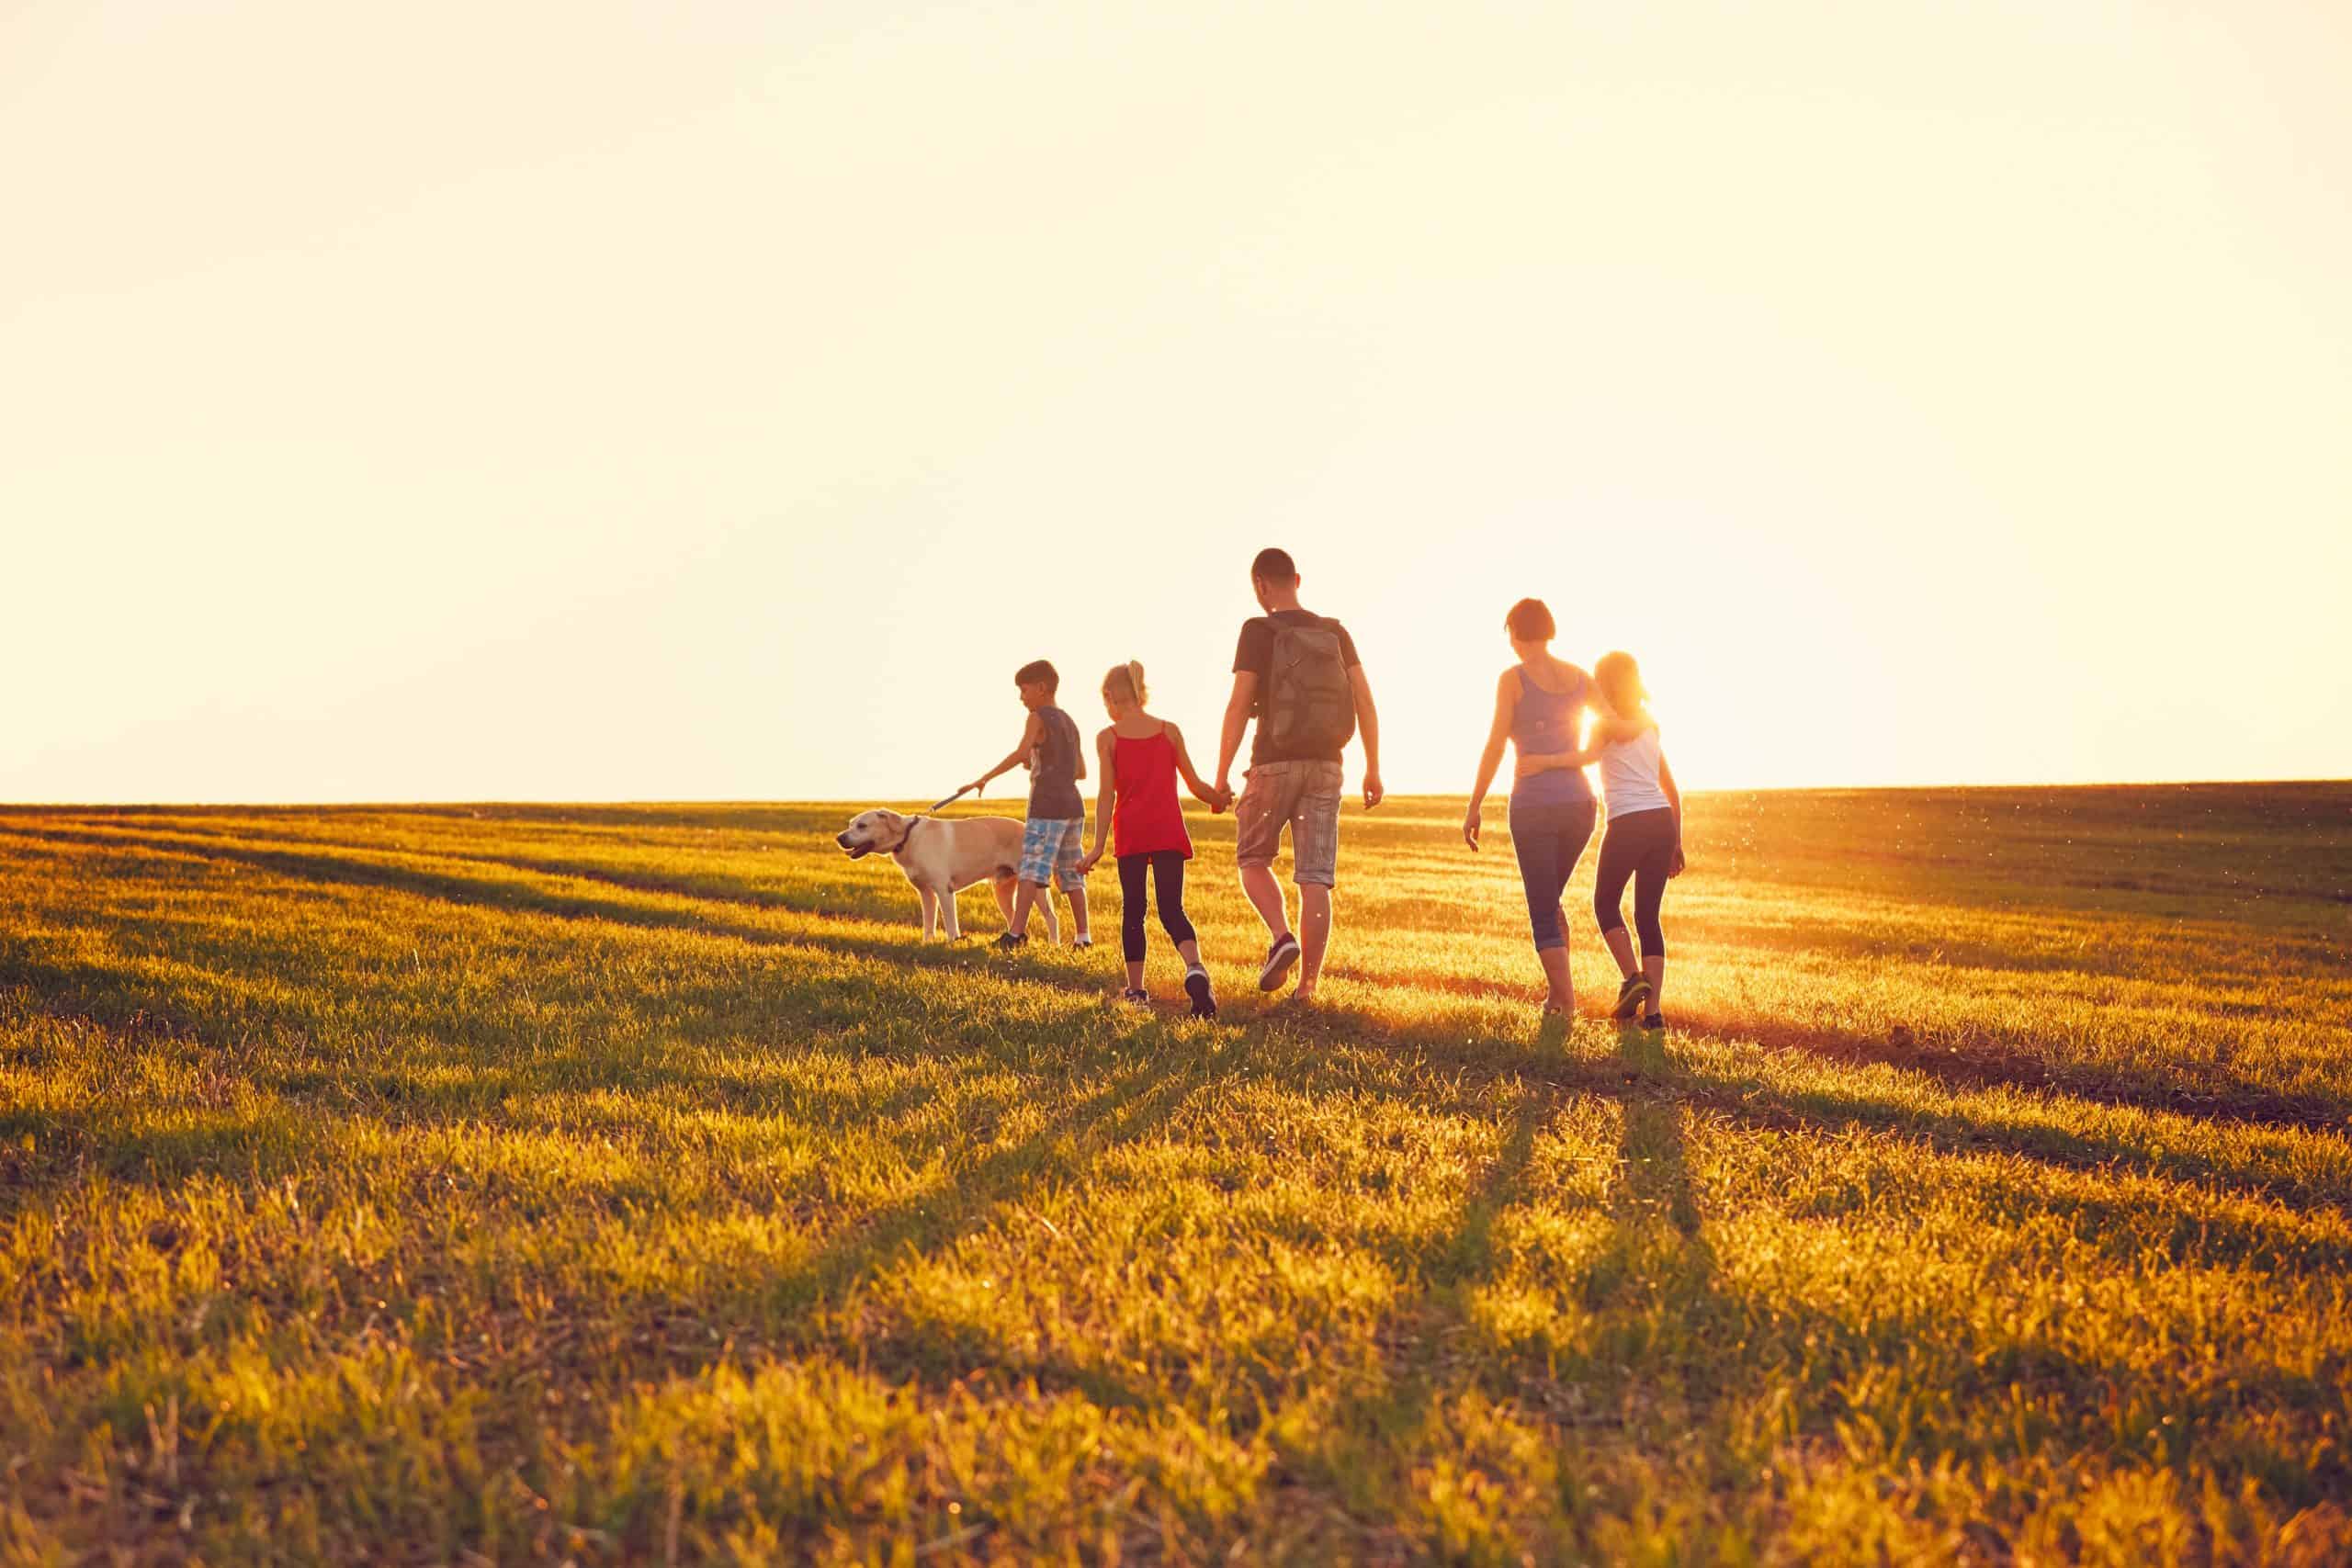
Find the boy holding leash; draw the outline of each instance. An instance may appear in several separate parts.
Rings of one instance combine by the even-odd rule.
[[[1051,898],[1050,885],[1057,880],[1070,902],[1075,931],[1071,945],[1081,950],[1091,946],[1081,861],[1085,810],[1077,782],[1087,775],[1077,725],[1056,703],[1059,679],[1052,663],[1040,659],[1023,666],[1014,674],[1020,700],[1029,714],[1018,747],[964,789],[978,793],[991,780],[1022,765],[1031,769],[1032,781],[1018,869],[1018,886],[1009,928],[995,945],[1011,951],[1026,944],[1029,916],[1038,901]]]

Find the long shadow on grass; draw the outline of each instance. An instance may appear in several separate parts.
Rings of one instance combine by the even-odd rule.
[[[2312,1153],[2338,1163],[2348,1151],[2343,1138],[2323,1130],[2242,1123],[2228,1116],[2191,1113],[2168,1105],[2114,1107],[2242,1131],[2255,1143],[2244,1159],[2217,1158],[2177,1146],[2184,1134],[2158,1123],[2143,1141],[2029,1120],[2005,1124],[1966,1111],[1920,1108],[1887,1095],[1842,1089],[1789,1089],[1730,1073],[1671,1065],[1660,1055],[1651,1069],[1663,1086],[1693,1101],[1761,1125],[1857,1126],[1915,1133],[1944,1153],[2008,1152],[2066,1168],[2109,1168],[2172,1179],[2215,1182],[2271,1200],[2352,1208],[2352,1190],[2339,1178],[2298,1174]],[[1493,1037],[1430,1038],[1425,1031],[1386,1032],[1369,1015],[1322,1006],[1283,1020],[1282,1034],[1325,1043],[1329,1067],[1353,1071],[1352,1082],[1374,1092],[1413,1097],[1419,1080],[1433,1073],[1457,1083],[1519,1077],[1560,1090],[1613,1093],[1639,1077],[1624,1060],[1576,1054],[1532,1054],[1521,1043]],[[2070,1103],[2065,1092],[2030,1084],[2007,1085],[1967,1077],[1950,1081],[1917,1064],[1900,1067],[1954,1093],[2016,1088],[2020,1110],[2063,1111]]]
[[[2352,1196],[2340,1177],[2308,1178],[2297,1172],[2297,1151],[2283,1140],[2270,1151],[2252,1150],[2242,1163],[2171,1146],[2172,1134],[2151,1128],[2146,1145],[2114,1135],[2077,1132],[2046,1123],[2006,1125],[1957,1111],[1926,1108],[1881,1095],[1822,1089],[1770,1089],[1748,1080],[1696,1070],[1681,1076],[1682,1091],[1694,1101],[1755,1126],[1830,1132],[1858,1129],[1909,1133],[1939,1153],[1957,1155],[2013,1154],[2062,1168],[2115,1170],[2221,1187],[2293,1207],[2318,1205],[2352,1213]],[[2323,1136],[2321,1140],[2343,1153],[2342,1141]],[[2064,1102],[2034,1100],[2026,1104],[2055,1104]]]
[[[2182,1065],[2177,1076],[2194,1088],[2159,1082],[2105,1081],[2024,1052],[1991,1048],[1938,1049],[1932,1042],[1903,1048],[1849,1032],[1783,1024],[1763,1018],[1702,1013],[1684,1019],[1685,1033],[1779,1051],[1800,1053],[1843,1064],[1887,1066],[1961,1092],[2008,1089],[2081,1100],[2109,1107],[2187,1116],[2211,1122],[2292,1132],[2336,1134],[2347,1125],[2347,1107],[2324,1098],[2281,1095],[2207,1066]],[[1266,1015],[1289,1029],[1340,1040],[1373,1040],[1402,1044],[1455,1046],[1464,1040],[1460,1018],[1443,1014],[1401,1027],[1366,1010],[1320,1001],[1311,1008],[1281,1007]],[[1466,979],[1429,987],[1491,1002],[1502,995],[1492,986]],[[1489,1034],[1485,1043],[1517,1049]]]
[[[1960,1089],[2007,1088],[2062,1094],[2104,1105],[2190,1115],[2209,1121],[2327,1133],[2344,1126],[2345,1109],[2326,1100],[2280,1095],[2203,1066],[2180,1068],[2199,1088],[2108,1082],[2061,1068],[2024,1052],[1896,1047],[1849,1033],[1776,1025],[1771,1021],[1708,1016],[1696,1021],[1711,1033],[1840,1061],[1890,1066]],[[530,882],[492,881],[371,861],[209,841],[195,843],[66,832],[53,835],[73,841],[132,846],[164,854],[235,860],[307,881],[387,886],[432,897],[491,907],[701,932],[761,944],[812,947],[852,956],[871,957],[882,953],[920,967],[966,970],[980,955],[820,931],[782,932],[713,919],[697,909],[667,909],[557,892]],[[497,865],[532,878],[559,876],[600,883],[651,897],[737,903],[800,916],[822,915],[746,891],[729,894],[526,858],[435,854],[429,857]],[[1362,1010],[1326,1005],[1272,1014],[1287,1026],[1416,1043],[1460,1041],[1461,1021],[1442,1017],[1402,1027]],[[1016,973],[1027,981],[1090,996],[1102,994],[1096,985],[1027,965]],[[1481,1000],[1493,996],[1489,987],[1466,982],[1452,988]]]
[[[209,853],[216,848],[301,854],[340,851],[367,856],[397,856],[500,868],[546,877],[592,882],[631,892],[787,912],[820,919],[884,919],[911,912],[912,888],[901,888],[904,897],[887,898],[880,881],[855,910],[818,907],[772,888],[757,886],[732,876],[665,875],[619,869],[600,862],[495,852],[465,843],[409,844],[315,834],[263,834],[240,827],[219,828],[170,820],[120,827],[65,820],[65,826],[51,829],[62,836],[81,831],[103,834],[103,842],[157,844],[186,840],[185,848]],[[679,844],[680,852],[695,853],[698,846]]]
[[[1057,1179],[1079,1180],[1108,1149],[1146,1137],[1172,1116],[1198,1086],[1181,1050],[1118,1074],[1102,1088],[1049,1114],[1035,1131],[956,1167],[925,1193],[880,1204],[846,1219],[808,1257],[763,1277],[741,1277],[724,1295],[683,1309],[666,1301],[644,1303],[646,1320],[592,1325],[578,1348],[583,1374],[594,1377],[605,1359],[659,1352],[673,1374],[730,1359],[748,1370],[774,1357],[824,1351],[909,1379],[934,1382],[978,1369],[1015,1376],[1035,1375],[1036,1370],[1012,1363],[997,1367],[964,1337],[910,1323],[872,1290],[876,1280],[895,1262],[944,1250],[1020,1204],[1035,1187]],[[1132,1404],[1141,1396],[1108,1377],[1090,1381],[1103,1396]]]
[[[1587,1277],[1585,1302],[1602,1319],[1584,1371],[1598,1379],[1617,1378],[1663,1418],[1708,1434],[1691,1451],[1718,1488],[1735,1486],[1756,1456],[1738,1453],[1758,1398],[1785,1397],[1785,1436],[1825,1436],[1838,1421],[1858,1414],[1897,1427],[1885,1411],[1853,1404],[1847,1382],[1870,1368],[1898,1365],[1922,1332],[1947,1347],[1947,1366],[1926,1381],[1951,1392],[1960,1412],[1995,1404],[2023,1387],[2048,1404],[2034,1418],[2060,1424],[2036,1439],[2014,1438],[2009,1425],[1960,1416],[1913,1434],[1913,1462],[1928,1470],[1952,1459],[2027,1460],[2040,1444],[2093,1452],[2110,1446],[2143,1459],[2150,1451],[2186,1485],[2197,1459],[2219,1465],[2231,1485],[2259,1473],[2270,1495],[2302,1507],[2331,1495],[2347,1467],[2335,1453],[2312,1469],[2303,1461],[2317,1435],[2340,1422],[2345,1399],[2339,1380],[2292,1366],[2263,1368],[2229,1379],[2152,1377],[2145,1368],[2094,1361],[2034,1335],[2009,1343],[1970,1325],[1963,1309],[1944,1324],[1860,1327],[1839,1313],[1809,1303],[1754,1297],[1723,1279],[1685,1154],[1685,1110],[1671,1095],[1635,1091],[1624,1098],[1623,1177],[1611,1241]],[[2298,1415],[2298,1431],[2254,1439],[2267,1453],[2222,1444],[2199,1452],[2197,1434],[2224,1428],[2250,1409]],[[2139,1431],[2120,1432],[2112,1402],[2117,1388],[2137,1388],[2146,1394]],[[2233,1240],[2199,1224],[2199,1262],[2214,1262],[2213,1242],[2237,1260]],[[2324,1277],[2341,1249],[2317,1248],[2301,1258],[2304,1277]],[[1661,1057],[1645,1064],[1643,1073],[1665,1086],[1674,1076]],[[1627,1040],[1629,1060],[1657,1051]],[[1637,1497],[1618,1498],[1620,1511],[1632,1512]]]
[[[1754,1043],[1768,1049],[1801,1052],[1838,1063],[1884,1066],[1935,1079],[1947,1087],[1962,1090],[2007,1088],[2057,1094],[2106,1106],[2175,1113],[2206,1120],[2298,1131],[2337,1133],[2348,1122],[2346,1106],[2323,1097],[2280,1095],[2201,1064],[2179,1063],[2165,1069],[2177,1083],[2104,1079],[2025,1051],[1977,1045],[1940,1047],[1931,1039],[1899,1045],[1851,1032],[1685,1010],[1684,1027],[1728,1040]]]
[[[1858,1412],[1896,1428],[1883,1408],[1850,1404],[1846,1379],[1899,1361],[1906,1337],[1936,1325],[1860,1328],[1833,1310],[1801,1301],[1752,1297],[1723,1275],[1688,1154],[1687,1081],[1655,1040],[1628,1031],[1620,1043],[1631,1083],[1617,1094],[1624,1118],[1607,1238],[1574,1287],[1590,1320],[1576,1355],[1555,1361],[1538,1347],[1483,1344],[1468,1314],[1478,1290],[1499,1274],[1492,1234],[1525,1169],[1536,1108],[1557,1102],[1537,1090],[1521,1100],[1519,1123],[1467,1204],[1455,1242],[1430,1269],[1430,1288],[1380,1333],[1385,1375],[1376,1393],[1343,1409],[1333,1447],[1285,1459],[1344,1497],[1361,1523],[1376,1530],[1410,1511],[1397,1506],[1420,1468],[1453,1455],[1461,1441],[1447,1415],[1470,1388],[1510,1404],[1552,1430],[1570,1513],[1513,1519],[1515,1545],[1540,1557],[1606,1555],[1607,1541],[1586,1537],[1587,1520],[1639,1517],[1655,1472],[1610,1463],[1608,1454],[1678,1452],[1706,1490],[1726,1496],[1754,1474],[1756,1442],[1822,1438]],[[2283,1461],[2341,1418],[2342,1391],[2328,1376],[2287,1367],[2262,1371],[2250,1390],[2198,1382],[2152,1386],[2144,1371],[2086,1361],[2052,1342],[1995,1343],[1971,1334],[1961,1312],[1940,1331],[1955,1336],[1939,1385],[1961,1391],[1961,1409],[2032,1390],[2037,1420],[2061,1425],[2027,1443],[1998,1423],[1951,1422],[1913,1434],[1909,1452],[1920,1465],[1989,1455],[2007,1463],[2046,1445],[2097,1452],[2114,1443],[2142,1454],[2149,1445],[2184,1483],[2200,1454],[2193,1434],[2224,1426],[2251,1408],[2301,1412],[2295,1429],[2253,1454],[2201,1450],[2233,1483],[2258,1473],[2270,1495],[2300,1507],[2327,1495],[2345,1467],[2330,1459],[2317,1478]],[[2139,1431],[2115,1434],[2114,1390],[2147,1388]],[[1670,1526],[1678,1551],[1695,1547],[1718,1522],[1701,1517]],[[1574,1439],[1575,1428],[1622,1428],[1623,1437]],[[2302,1258],[2305,1273],[2324,1270],[2326,1258]],[[1758,1413],[1776,1405],[1781,1415],[1759,1428]]]
[[[1749,1081],[1694,1073],[1682,1085],[1693,1096],[1751,1120],[1895,1127],[1919,1133],[1939,1147],[1971,1152],[1996,1146],[2070,1167],[2110,1165],[2169,1178],[2221,1181],[2268,1197],[2344,1204],[2342,1188],[2290,1178],[2259,1177],[2187,1151],[2153,1152],[2121,1140],[2050,1127],[2003,1127],[1962,1114],[1921,1111],[1882,1097],[1817,1092],[1789,1095]],[[865,959],[886,956],[919,968],[967,973],[990,962],[978,955],[814,932],[784,933],[711,919],[695,908],[668,909],[560,893],[521,882],[492,882],[408,867],[277,851],[133,841],[141,849],[173,857],[232,859],[305,880],[381,886],[454,902],[718,936],[780,948],[827,951]],[[1436,1016],[1402,1028],[1366,1012],[1327,1005],[1261,1015],[1277,1032],[1340,1039],[1360,1053],[1408,1046],[1419,1055],[1411,1065],[1494,1076],[1532,1074],[1561,1089],[1607,1088],[1618,1076],[1588,1058],[1532,1062],[1522,1044],[1475,1032],[1465,1037],[1463,1020]],[[1095,983],[1025,965],[1012,972],[1025,981],[1091,998],[1103,995]],[[1973,1071],[1954,1087],[1972,1089],[2000,1085]],[[1921,1062],[1901,1065],[1933,1080],[1938,1073]],[[2044,1090],[2044,1083],[2016,1083],[2018,1089]],[[2230,1115],[2207,1113],[2201,1119],[2228,1123]],[[2175,1107],[2162,1104],[2143,1108],[2177,1114]]]
[[[950,1243],[977,1225],[999,1204],[1013,1203],[1039,1181],[1058,1175],[1077,1179],[1104,1149],[1141,1138],[1171,1116],[1196,1086],[1178,1081],[1179,1056],[1173,1054],[1154,1057],[1078,1102],[1048,1117],[1041,1127],[1015,1144],[999,1146],[955,1171],[936,1190],[870,1210],[856,1225],[774,1285],[773,1300],[781,1310],[797,1313],[821,1299],[834,1298],[880,1263],[901,1253],[921,1253]]]
[[[922,968],[967,972],[978,967],[1095,998],[1106,994],[1102,983],[1068,977],[1032,964],[997,967],[991,956],[971,947],[922,943],[912,935],[899,941],[806,931],[783,931],[714,917],[707,908],[669,908],[549,889],[539,879],[573,874],[524,870],[519,878],[494,880],[384,862],[206,841],[9,829],[22,836],[140,852],[168,860],[232,862],[272,872],[299,883],[384,888],[447,902],[571,919],[591,919],[741,941],[753,945],[819,950],[865,959],[888,958]],[[709,903],[706,895],[628,887],[607,877],[581,875],[576,880],[605,883],[643,896]],[[855,915],[778,908],[798,919],[861,919]],[[386,851],[385,855],[460,861],[477,857],[438,855],[411,857],[408,852]]]
[[[1623,1131],[1607,1206],[1608,1237],[1572,1287],[1592,1324],[1587,1343],[1564,1361],[1536,1344],[1497,1344],[1478,1319],[1478,1298],[1508,1272],[1496,1232],[1503,1215],[1521,1201],[1539,1135],[1575,1093],[1544,1082],[1522,1083],[1495,1155],[1466,1197],[1451,1235],[1424,1253],[1419,1271],[1426,1288],[1398,1304],[1373,1334],[1378,1359],[1373,1382],[1318,1426],[1317,1446],[1283,1451],[1280,1462],[1310,1485],[1335,1493],[1360,1527],[1379,1540],[1412,1513],[1418,1472],[1433,1461],[1454,1462],[1462,1438],[1453,1424],[1463,1397],[1475,1392],[1548,1426],[1555,1441],[1578,1429],[1641,1425],[1640,1444],[1716,1408],[1735,1368],[1718,1358],[1733,1338],[1718,1332],[1737,1312],[1718,1290],[1718,1271],[1683,1146],[1682,1112],[1670,1071],[1652,1045],[1629,1033],[1610,1085],[1591,1087],[1622,1104]],[[1521,1516],[1511,1522],[1515,1547],[1540,1559],[1586,1558],[1600,1548],[1577,1524],[1597,1511],[1581,1483],[1569,1510]],[[1558,1449],[1564,1470],[1577,1467],[1586,1444],[1570,1440]],[[1400,1557],[1430,1549],[1430,1541],[1385,1541]],[[1639,1498],[1611,1497],[1598,1511],[1623,1516]]]
[[[0,1219],[9,1218],[44,1195],[90,1172],[160,1189],[174,1189],[197,1173],[213,1173],[265,1184],[316,1164],[336,1145],[320,1143],[317,1128],[288,1113],[283,1105],[246,1111],[192,1109],[177,1111],[161,1122],[119,1107],[54,1112],[0,1108]]]
[[[947,1251],[999,1217],[1021,1212],[1029,1195],[1054,1180],[1082,1181],[1110,1149],[1144,1140],[1172,1120],[1207,1080],[1179,1063],[1162,1061],[1129,1074],[1061,1113],[1016,1145],[998,1149],[961,1170],[936,1193],[877,1209],[801,1267],[774,1282],[767,1293],[775,1309],[797,1321],[784,1336],[797,1349],[823,1348],[859,1359],[891,1375],[939,1384],[980,1374],[1076,1388],[1099,1404],[1142,1407],[1157,1399],[1108,1371],[1060,1358],[1012,1353],[989,1335],[913,1315],[874,1282],[894,1261]]]

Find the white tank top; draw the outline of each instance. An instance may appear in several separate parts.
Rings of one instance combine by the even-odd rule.
[[[1609,743],[1601,752],[1599,761],[1608,818],[1612,819],[1645,810],[1669,808],[1670,802],[1659,782],[1661,749],[1658,730],[1652,727],[1633,739]]]

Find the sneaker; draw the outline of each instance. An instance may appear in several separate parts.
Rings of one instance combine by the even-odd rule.
[[[1024,946],[1030,939],[1024,934],[1008,931],[1000,935],[993,945],[1000,950],[1014,950]]]
[[[1652,994],[1651,984],[1645,976],[1637,975],[1627,979],[1623,983],[1612,1015],[1620,1021],[1631,1021],[1639,1013],[1641,1006]]]
[[[1286,931],[1272,942],[1259,979],[1259,987],[1261,991],[1272,992],[1280,987],[1300,958],[1301,949],[1294,934]]]
[[[1214,1018],[1218,1014],[1209,978],[1204,969],[1195,968],[1188,971],[1184,982],[1184,987],[1192,1001],[1191,1013],[1194,1018]]]
[[[1148,993],[1143,989],[1129,988],[1123,991],[1121,999],[1127,1004],[1141,1007],[1148,1007],[1150,1000]]]
[[[1081,933],[1072,940],[1070,946],[1073,951],[1090,949],[1094,945],[1091,936]]]
[[[1647,1031],[1663,1031],[1668,1027],[1667,1022],[1660,1012],[1652,1011],[1642,1020],[1642,1027]]]

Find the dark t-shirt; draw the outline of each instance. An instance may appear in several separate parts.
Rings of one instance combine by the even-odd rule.
[[[1259,705],[1252,716],[1261,716],[1272,661],[1273,636],[1272,619],[1301,626],[1327,626],[1338,634],[1343,664],[1350,671],[1359,668],[1361,662],[1351,635],[1338,621],[1302,610],[1276,612],[1271,616],[1255,617],[1243,624],[1232,668],[1236,674],[1247,671],[1256,674]],[[1272,745],[1266,736],[1262,721],[1254,727],[1250,765],[1281,761],[1343,761],[1341,749],[1300,751]]]
[[[1027,810],[1029,818],[1064,820],[1084,818],[1084,805],[1075,779],[1081,773],[1082,757],[1075,721],[1055,705],[1035,710],[1042,723],[1042,738],[1034,750],[1032,782]]]

